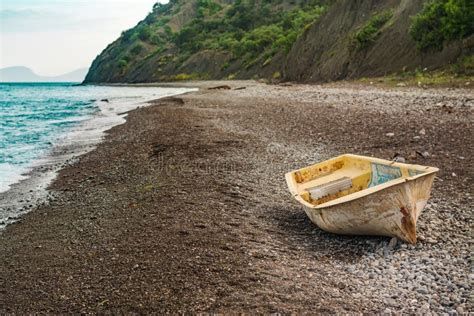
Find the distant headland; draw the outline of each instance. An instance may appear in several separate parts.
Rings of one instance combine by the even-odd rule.
[[[15,67],[9,67],[0,69],[0,82],[82,82],[84,79],[88,71],[88,68],[83,68],[64,74],[57,76],[42,76],[37,74],[29,68],[21,66],[17,66]]]

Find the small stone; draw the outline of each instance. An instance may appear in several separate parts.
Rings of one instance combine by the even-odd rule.
[[[392,132],[390,132],[385,134],[387,135],[385,136],[389,137],[393,137],[396,135]]]
[[[421,135],[426,135],[426,131],[424,128],[420,130],[419,133]]]
[[[424,303],[421,307],[422,310],[427,311],[430,309],[430,304],[428,303]]]
[[[425,294],[423,295],[429,294],[429,292],[427,288],[425,287],[421,287],[417,289],[417,292],[421,294]]]
[[[389,299],[385,299],[384,302],[385,304],[389,306],[396,307],[398,305],[396,300],[392,298],[387,298]]]
[[[417,135],[417,136],[412,137],[414,138],[412,139],[417,140],[421,139],[421,137]]]
[[[398,240],[396,237],[393,237],[390,241],[387,246],[387,249],[392,250],[394,249],[397,244]]]
[[[406,161],[406,159],[405,158],[401,156],[398,156],[394,158],[393,161],[401,163],[405,163]]]
[[[417,151],[417,155],[418,154],[424,158],[427,159],[431,156],[430,155],[428,151],[424,151],[422,152]]]
[[[465,311],[462,305],[461,305],[457,307],[456,310],[459,314],[464,314],[465,312]]]

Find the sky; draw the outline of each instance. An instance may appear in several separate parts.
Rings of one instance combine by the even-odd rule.
[[[93,60],[106,46],[119,37],[121,32],[134,26],[150,12],[156,0],[0,0],[0,68],[15,66],[27,66],[40,75],[47,76],[60,75],[80,68],[89,67]],[[159,0],[164,4],[168,0]]]

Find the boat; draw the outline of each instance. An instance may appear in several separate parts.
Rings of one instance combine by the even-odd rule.
[[[313,223],[326,231],[338,234],[353,235],[376,235],[394,237],[414,245],[417,241],[416,228],[417,221],[429,198],[435,176],[439,169],[434,167],[408,164],[364,156],[349,154],[345,154],[320,163],[287,173],[286,180],[290,192],[297,201],[302,204],[306,213]]]

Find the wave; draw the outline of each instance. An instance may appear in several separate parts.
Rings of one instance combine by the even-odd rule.
[[[178,88],[124,87],[78,87],[62,86],[58,89],[65,89],[63,107],[57,104],[56,98],[54,106],[50,107],[51,115],[45,115],[43,120],[29,119],[19,110],[20,116],[16,118],[12,117],[10,122],[0,121],[0,228],[25,213],[25,207],[20,207],[21,203],[16,202],[7,197],[13,196],[17,199],[28,201],[35,199],[27,196],[44,196],[33,191],[38,190],[44,191],[57,172],[70,160],[93,149],[103,138],[107,130],[126,121],[126,114],[122,114],[141,106],[146,106],[148,101],[189,92],[196,89]],[[35,106],[37,100],[31,103],[29,112],[33,115],[36,109],[44,113],[48,105],[44,103]],[[0,99],[0,108],[10,107],[10,114],[15,106],[14,101],[8,105]],[[107,98],[109,102],[93,101]],[[66,115],[59,115],[53,111],[59,111]],[[45,102],[51,99],[45,94]],[[25,95],[24,90],[18,95]],[[57,90],[53,94],[61,94]],[[76,106],[71,105],[76,102]]]

